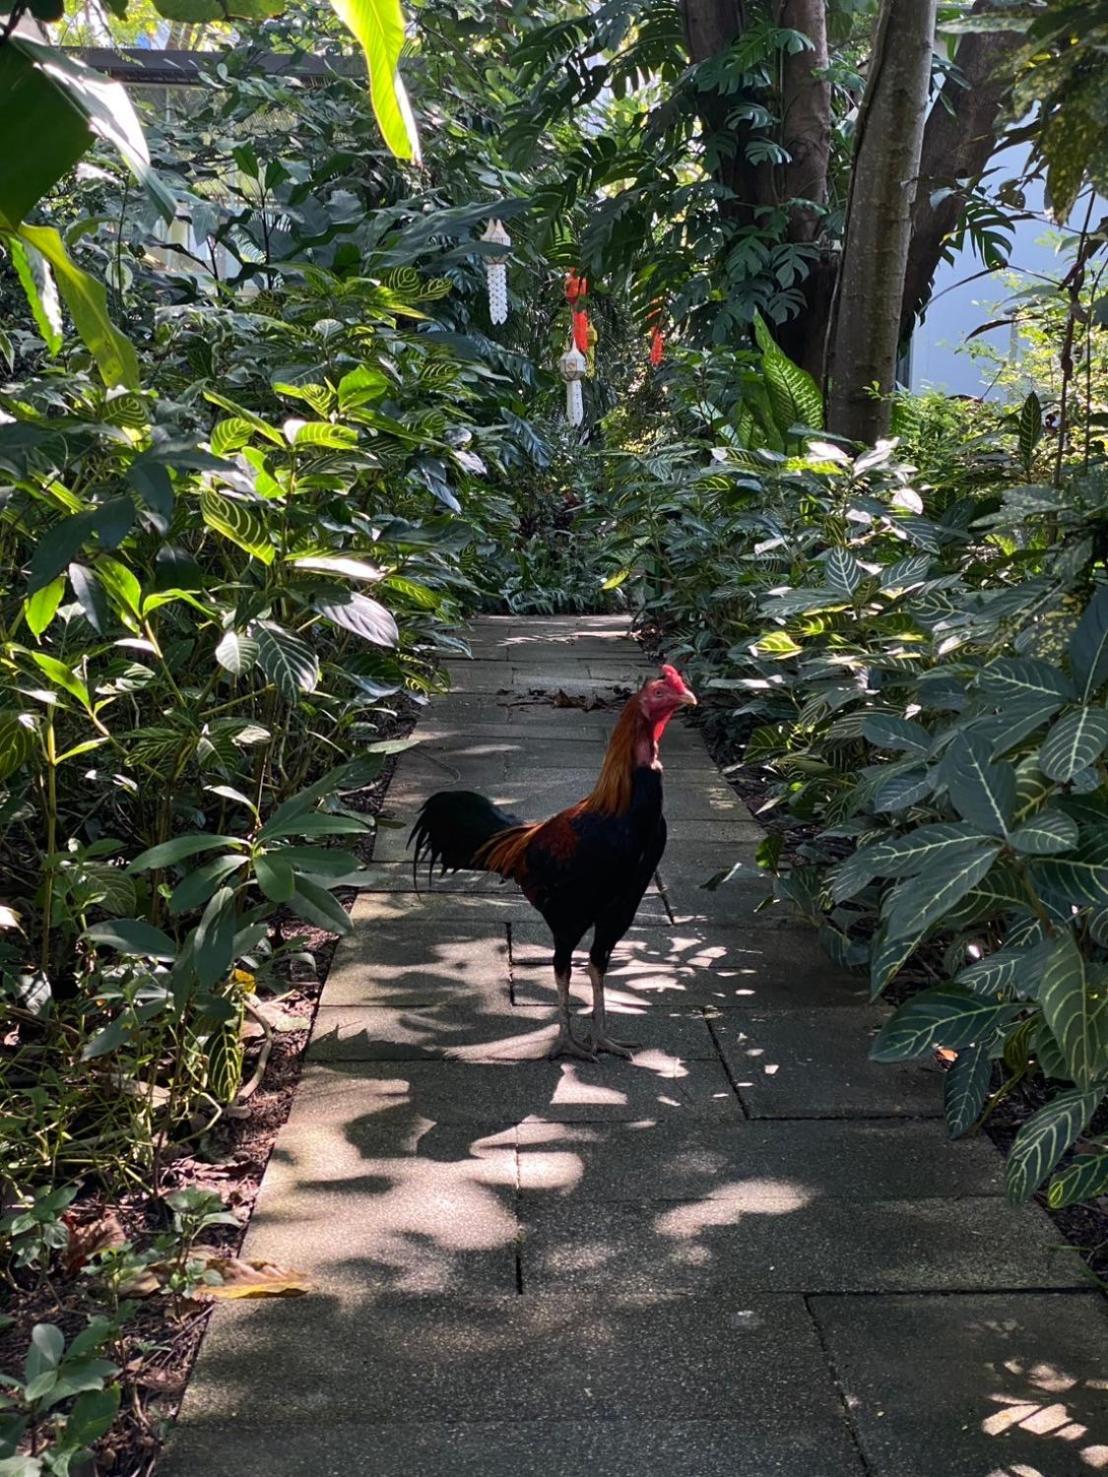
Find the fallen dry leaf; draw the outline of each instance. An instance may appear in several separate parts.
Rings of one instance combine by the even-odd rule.
[[[106,1249],[122,1245],[127,1239],[121,1223],[114,1211],[109,1210],[103,1214],[83,1223],[76,1223],[65,1217],[69,1235],[64,1265],[67,1275],[72,1276],[95,1254]]]
[[[303,1295],[312,1290],[312,1284],[304,1274],[286,1269],[267,1261],[251,1261],[219,1254],[211,1254],[206,1259],[206,1269],[216,1272],[222,1279],[221,1283],[204,1285],[194,1290],[193,1297],[198,1301]]]

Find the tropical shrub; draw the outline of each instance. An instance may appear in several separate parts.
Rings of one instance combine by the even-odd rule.
[[[808,839],[786,854],[781,833],[771,835],[760,853],[785,898],[818,926],[827,951],[843,966],[868,969],[875,998],[896,984],[908,961],[921,959],[937,983],[901,1003],[873,1049],[878,1060],[902,1060],[945,1048],[959,1055],[945,1082],[950,1131],[966,1133],[1014,1083],[1037,1075],[1048,1083],[1049,1101],[1022,1129],[1007,1163],[1009,1191],[1022,1200],[1048,1179],[1108,1094],[1108,583],[1105,577],[1104,469],[1073,466],[1061,487],[1025,480],[1054,461],[1034,394],[1017,413],[985,421],[969,474],[959,481],[956,461],[938,462],[944,484],[932,485],[888,443],[856,456],[809,435],[805,454],[790,456],[738,431],[742,401],[706,424],[712,440],[664,445],[608,459],[621,553],[633,602],[667,631],[667,648],[731,703],[714,714],[729,736],[744,736],[743,765],[764,774],[767,807],[807,827]],[[1108,1184],[1108,1145],[1100,1145],[1058,1172],[1047,1190],[1053,1204],[1066,1204]],[[926,414],[910,402],[897,413],[909,436],[927,449]]]

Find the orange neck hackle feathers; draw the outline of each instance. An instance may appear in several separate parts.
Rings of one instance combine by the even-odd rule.
[[[625,815],[631,806],[634,769],[644,766],[658,766],[658,744],[670,719],[681,705],[695,706],[697,700],[674,667],[665,664],[660,678],[652,679],[626,704],[611,735],[597,782],[588,797],[560,815],[571,817],[585,812],[616,817]],[[546,821],[512,828],[494,838],[480,859],[483,866],[503,876],[518,877],[525,851],[537,832],[552,822]]]

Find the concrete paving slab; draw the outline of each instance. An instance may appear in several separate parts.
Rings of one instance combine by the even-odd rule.
[[[713,1020],[713,1030],[743,1102],[752,1117],[797,1118],[900,1116],[940,1116],[942,1112],[942,1074],[938,1068],[917,1063],[880,1064],[869,1061],[868,1048],[888,1013],[873,1007],[851,1007],[752,1013],[728,1012]]]
[[[741,1198],[759,1186],[779,1186],[814,1199],[831,1196],[864,1200],[943,1198],[1003,1194],[1003,1160],[991,1142],[978,1138],[951,1144],[940,1124],[932,1122],[775,1122],[654,1119],[618,1124],[522,1124],[516,1129],[520,1189],[550,1198],[570,1198],[583,1202],[619,1200],[700,1202]]]
[[[319,1291],[356,1293],[367,1284],[407,1293],[511,1293],[515,1290],[518,1227],[515,1210],[516,1153],[510,1138],[492,1129],[487,1136],[472,1126],[421,1125],[404,1140],[392,1130],[384,1137],[375,1119],[313,1122],[308,1112],[291,1117],[265,1175],[242,1255],[304,1272]]]
[[[807,1410],[785,1425],[745,1417],[731,1420],[601,1420],[383,1423],[375,1426],[354,1421],[313,1428],[283,1425],[245,1435],[233,1425],[189,1426],[174,1442],[170,1454],[159,1466],[159,1475],[227,1477],[351,1477],[352,1471],[379,1477],[582,1477],[638,1477],[658,1473],[668,1477],[814,1477],[862,1477],[862,1469],[846,1434],[824,1410],[817,1419]]]
[[[800,1297],[640,1298],[620,1295],[599,1304],[592,1296],[484,1298],[403,1296],[367,1284],[360,1292],[293,1302],[277,1300],[217,1311],[183,1411],[187,1423],[234,1420],[244,1436],[274,1423],[488,1421],[510,1414],[518,1420],[737,1419],[781,1444],[807,1440],[840,1452],[841,1410],[810,1319]],[[320,1379],[320,1356],[326,1350],[326,1378]]]
[[[529,1120],[548,1122],[605,1122],[704,1116],[740,1120],[742,1111],[718,1061],[683,1060],[660,1051],[643,1051],[634,1062],[603,1058],[599,1064],[577,1061],[504,1063],[417,1061],[312,1064],[306,1067],[296,1101],[303,1119],[316,1123],[374,1118],[381,1127],[397,1124],[406,1131],[415,1118],[438,1124],[457,1123],[510,1126]]]
[[[321,999],[326,1006],[386,1006],[447,1005],[463,1013],[509,997],[510,980],[505,926],[492,922],[486,927],[445,924],[420,932],[392,923],[362,929],[368,894],[355,903],[353,932],[340,941]]]
[[[527,1196],[521,1201],[523,1285],[525,1292],[591,1291],[604,1297],[620,1291],[653,1294],[774,1291],[811,1293],[1078,1287],[1088,1281],[1075,1253],[1062,1256],[1053,1228],[1037,1208],[1013,1208],[997,1197],[878,1201],[819,1196],[783,1171],[780,1177],[742,1182],[729,1196],[677,1202],[609,1202]]]
[[[889,1296],[873,1299],[819,1297],[810,1303],[833,1363],[869,1473],[876,1477],[1062,1477],[1085,1477],[1108,1468],[1108,1399],[1104,1360],[1108,1342],[1108,1304],[1092,1291],[1074,1295],[1002,1293],[970,1293],[951,1297]]]
[[[653,965],[618,956],[605,979],[605,994],[610,1007],[632,1011],[652,1007],[664,1010],[704,1008],[713,1020],[717,1011],[818,1008],[866,1005],[868,990],[859,977],[838,974],[818,954],[799,959],[794,970],[775,950],[774,934],[762,950],[757,949],[758,934],[751,934],[743,969],[728,971],[697,970],[675,965]],[[557,1003],[552,967],[523,964],[513,967],[513,999],[522,1006]],[[572,998],[591,1003],[591,985],[583,965],[570,976]]]
[[[786,967],[801,969],[807,961],[824,959],[815,932],[794,923],[782,909],[752,915],[749,925],[737,928],[696,924],[655,925],[639,916],[613,952],[613,972],[632,960],[642,968],[658,968],[660,974],[674,968],[679,976],[706,968],[723,976],[732,973],[740,976],[777,950]],[[533,915],[512,920],[511,955],[513,967],[552,964],[552,948],[548,928]],[[574,954],[574,962],[584,968],[588,951],[588,937]]]
[[[534,918],[534,911],[521,894],[511,896],[489,893],[414,891],[408,892],[360,893],[352,913],[356,924],[398,923],[406,921],[415,929],[436,928],[444,924],[480,922],[493,927],[515,919],[521,920]]]
[[[557,1035],[557,1011],[552,1007],[512,1006],[506,987],[500,1002],[482,1001],[479,1006],[466,1012],[450,1001],[413,1008],[320,1005],[308,1054],[310,1059],[340,1061],[447,1059],[498,1062],[545,1061]],[[610,1033],[640,1050],[686,1058],[717,1060],[719,1055],[702,1011],[627,1009],[610,1000],[607,1005]],[[590,1033],[591,1008],[579,1010],[575,1029],[583,1039]]]
[[[503,618],[476,621],[472,661],[457,663],[460,691],[433,701],[422,729],[433,741],[403,758],[386,802],[405,830],[381,832],[372,880],[388,890],[361,892],[324,993],[299,1091],[266,1175],[247,1250],[315,1273],[314,1295],[218,1309],[200,1355],[176,1442],[159,1475],[369,1473],[379,1477],[641,1477],[1029,1477],[1108,1468],[1108,1444],[1092,1426],[1086,1300],[1050,1291],[1081,1284],[1077,1265],[1037,1209],[1011,1210],[1000,1195],[1000,1159],[986,1142],[945,1143],[938,1071],[874,1066],[865,1057],[879,1014],[861,1002],[865,982],[835,976],[810,932],[781,907],[755,912],[765,882],[753,876],[708,894],[702,876],[751,855],[760,833],[745,805],[711,765],[696,727],[675,722],[662,748],[671,846],[661,871],[667,898],[647,896],[609,974],[612,1030],[641,1043],[631,1060],[542,1060],[555,1031],[548,930],[523,898],[470,878],[429,894],[411,889],[401,847],[420,801],[435,788],[476,788],[523,817],[541,820],[589,793],[621,704],[611,683],[645,676],[623,618]],[[592,708],[554,706],[558,688],[579,692]],[[988,1388],[986,1416],[956,1399]],[[990,1441],[969,1447],[963,1437],[974,1421]],[[584,973],[577,1011],[592,1007]]]

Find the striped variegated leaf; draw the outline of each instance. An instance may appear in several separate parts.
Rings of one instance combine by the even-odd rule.
[[[1008,1156],[1006,1170],[1006,1188],[1009,1199],[1015,1203],[1025,1203],[1049,1175],[1062,1156],[1089,1122],[1105,1094],[1105,1087],[1100,1086],[1086,1090],[1076,1088],[1062,1092],[1024,1124],[1018,1133]]]
[[[830,589],[848,597],[851,597],[864,578],[864,571],[850,550],[842,547],[834,547],[828,552],[824,562],[826,583]]]
[[[1053,1210],[1090,1200],[1108,1192],[1108,1147],[1096,1152],[1078,1155],[1068,1167],[1053,1179],[1048,1189],[1047,1202]]]
[[[906,772],[892,775],[879,783],[874,793],[873,807],[876,812],[893,813],[905,810],[927,798],[931,794],[934,784],[933,777],[927,770],[912,769]]]
[[[871,743],[878,747],[922,755],[928,752],[931,742],[931,736],[927,729],[917,722],[897,716],[877,713],[868,713],[863,724],[863,735]]]
[[[996,843],[972,845],[958,849],[954,855],[941,857],[926,866],[915,876],[901,883],[886,902],[885,927],[890,940],[920,935],[942,918],[986,876],[998,854]]]
[[[949,1134],[953,1138],[961,1137],[973,1127],[982,1111],[992,1075],[991,1041],[986,1038],[960,1050],[956,1060],[946,1074],[944,1080],[944,1114]]]
[[[1083,708],[1067,713],[1055,722],[1043,742],[1039,752],[1039,766],[1047,777],[1059,782],[1066,782],[1094,764],[1108,745],[1108,711],[1100,708]]]
[[[1007,947],[984,957],[963,969],[957,974],[955,982],[977,994],[987,997],[1015,994],[1024,999],[1032,999],[1037,996],[1045,966],[1053,950],[1054,944],[1052,939],[1026,948]]]
[[[1086,836],[1078,849],[1061,856],[1041,859],[1031,863],[1034,877],[1040,888],[1072,906],[1100,908],[1108,905],[1108,829],[1098,835]]]
[[[949,748],[943,762],[942,772],[952,803],[962,818],[975,824],[990,834],[1005,837],[1015,810],[1017,791],[1015,770],[1011,764],[994,762],[991,758],[991,746],[981,739],[967,734],[959,734]]]
[[[1072,635],[1068,648],[1071,668],[1080,686],[1082,700],[1088,702],[1101,686],[1108,682],[1108,585],[1100,585],[1096,590]]]
[[[919,936],[894,940],[889,939],[884,928],[880,926],[871,940],[870,951],[870,999],[877,999],[892,981],[914,953],[921,940]]]
[[[864,853],[875,875],[899,878],[914,875],[940,858],[954,856],[968,845],[987,843],[992,840],[967,822],[941,822],[916,828],[904,836],[879,842]]]
[[[1087,1088],[1108,1065],[1108,1042],[1105,1037],[1105,1025],[1108,1020],[1107,1001],[1097,974],[1087,970],[1085,959],[1072,932],[1067,931],[1054,944],[1045,966],[1040,989],[1040,999],[1044,1018],[1060,1048],[1069,1075],[1079,1088]]]
[[[1061,669],[1043,659],[1000,659],[983,668],[977,684],[982,693],[1004,702],[1037,700],[1043,702],[1054,701],[1056,707],[1073,700],[1076,694],[1072,683]]]
[[[1009,838],[1011,845],[1021,852],[1033,855],[1052,855],[1066,852],[1075,848],[1079,840],[1079,831],[1076,821],[1061,811],[1048,810],[1039,812],[1014,831]]]
[[[991,757],[995,760],[1010,752],[1031,735],[1036,734],[1058,710],[1060,703],[1054,700],[1046,701],[1031,700],[1024,702],[1004,703],[999,719],[1001,726],[997,733],[990,735],[992,746]]]
[[[911,996],[879,1031],[870,1052],[871,1059],[880,1062],[912,1060],[926,1055],[940,1047],[960,1049],[981,1041],[991,1041],[999,1028],[1014,1016],[1020,1007],[1014,1003],[990,1001],[952,984],[945,984]]]

